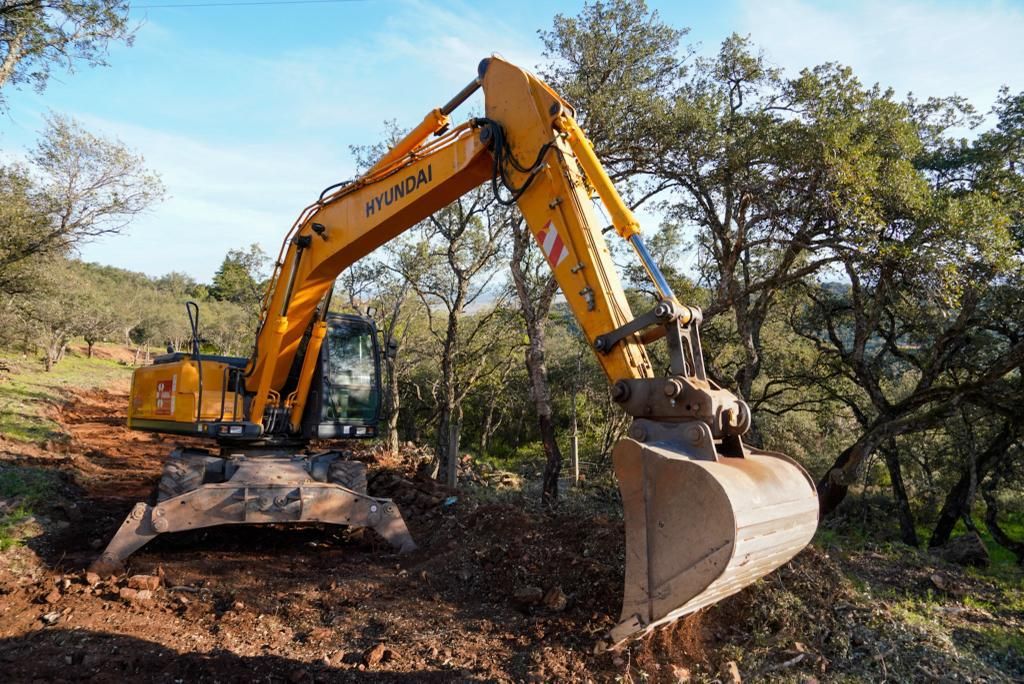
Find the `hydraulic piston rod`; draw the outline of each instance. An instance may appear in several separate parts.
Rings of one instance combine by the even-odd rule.
[[[636,253],[640,259],[645,269],[658,291],[662,299],[675,300],[675,296],[670,286],[648,250],[640,234],[637,233],[632,235],[628,238]]]

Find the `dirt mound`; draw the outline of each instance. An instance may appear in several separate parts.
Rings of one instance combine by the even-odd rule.
[[[139,356],[137,348],[132,346],[108,344],[94,345],[92,352],[93,358],[113,361],[131,366],[138,362]],[[72,354],[83,357],[88,357],[88,346],[85,344],[73,343],[67,347]]]

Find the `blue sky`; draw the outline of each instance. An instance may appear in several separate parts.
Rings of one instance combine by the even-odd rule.
[[[15,157],[31,145],[48,109],[72,115],[93,131],[120,139],[145,156],[148,165],[163,176],[170,198],[134,223],[127,234],[88,245],[80,253],[84,259],[158,275],[175,269],[208,281],[228,249],[258,242],[273,255],[294,217],[328,185],[351,175],[353,164],[348,145],[376,142],[387,118],[411,127],[430,109],[444,102],[474,76],[477,61],[493,51],[531,69],[543,60],[537,30],[549,27],[555,13],[576,14],[583,0],[493,2],[369,0],[331,4],[145,9],[141,6],[211,0],[140,0],[131,15],[142,22],[133,47],[114,47],[107,67],[55,75],[45,93],[6,92],[11,111],[0,118],[0,155]],[[690,41],[710,53],[729,32],[749,33],[772,62],[790,71],[829,60],[850,64],[864,81],[893,86],[900,95],[910,90],[921,96],[959,93],[987,110],[1001,84],[1024,90],[1024,2],[928,3],[906,0],[838,2],[732,0],[718,3],[650,2],[670,24],[691,27]]]

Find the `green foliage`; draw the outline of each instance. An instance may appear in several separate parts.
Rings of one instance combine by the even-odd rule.
[[[7,500],[16,498],[25,506],[33,507],[43,503],[55,488],[57,480],[56,476],[53,472],[39,469],[11,467],[0,467],[0,498]]]
[[[109,291],[108,284],[83,272],[82,267],[67,260],[77,245],[101,236],[119,233],[138,215],[163,198],[164,189],[158,177],[144,167],[143,160],[118,141],[95,136],[68,116],[49,115],[47,125],[30,156],[31,167],[0,166],[0,292],[10,296],[0,314],[8,323],[6,337],[18,336],[40,343],[48,369],[60,361],[70,338],[83,335],[90,344],[113,335],[126,310],[121,296]],[[8,15],[6,10],[0,21],[13,23],[18,31],[20,14]],[[75,6],[66,20],[74,24],[76,12],[85,12],[87,6]]]
[[[119,141],[104,138],[88,131],[72,118],[51,113],[46,120],[46,126],[30,156],[33,168],[40,175],[38,190],[42,193],[50,219],[50,229],[38,240],[51,249],[66,251],[79,243],[101,236],[119,233],[138,215],[163,199],[165,190],[159,176],[145,168],[143,159]]]
[[[19,527],[31,517],[31,510],[23,506],[18,506],[0,515],[0,553],[21,543],[21,536],[19,533]]]
[[[81,0],[74,2],[56,3],[28,2],[4,2],[0,7],[0,111],[6,107],[3,89],[12,86],[27,85],[39,91],[43,90],[54,68],[72,71],[80,62],[91,66],[105,65],[105,56],[111,42],[131,42],[133,30],[128,23],[129,4],[122,0]]]
[[[659,135],[660,119],[664,111],[664,95],[674,89],[685,70],[682,62],[690,53],[680,43],[689,30],[669,26],[642,1],[615,0],[586,3],[577,16],[555,15],[551,29],[539,32],[549,64],[540,73],[551,86],[576,107],[579,121],[615,180],[624,180],[639,171],[637,163],[646,157],[643,144]]]
[[[29,290],[38,270],[37,265],[28,258],[47,248],[40,244],[40,237],[48,232],[50,224],[44,201],[34,184],[27,168],[18,165],[0,166],[0,226],[4,226],[0,233],[0,293],[22,293]]]
[[[39,469],[9,466],[0,466],[0,553],[22,542],[21,528],[27,520],[31,518],[35,511],[43,506],[57,487],[58,479],[53,472]]]
[[[222,263],[218,269],[208,290],[210,297],[217,300],[231,302],[239,305],[254,316],[258,315],[267,277],[266,270],[269,258],[258,244],[252,244],[246,250],[236,249],[229,250]]]

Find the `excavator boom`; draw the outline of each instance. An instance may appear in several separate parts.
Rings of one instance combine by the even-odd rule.
[[[626,533],[625,593],[621,620],[610,636],[618,643],[728,596],[789,560],[808,543],[816,527],[818,509],[813,481],[799,465],[782,455],[749,448],[741,439],[751,424],[747,404],[706,377],[699,335],[700,309],[680,303],[646,249],[636,219],[620,197],[575,120],[572,107],[536,76],[495,56],[481,61],[477,78],[446,105],[434,110],[359,179],[330,188],[301,214],[284,241],[263,306],[254,352],[244,365],[207,359],[207,390],[199,351],[180,362],[181,373],[168,381],[167,370],[137,373],[133,386],[132,427],[265,441],[300,439],[327,329],[327,306],[335,278],[350,265],[472,189],[489,182],[501,203],[517,206],[549,264],[568,305],[611,384],[613,398],[635,421],[612,451],[623,502]],[[601,200],[619,237],[629,241],[659,297],[650,310],[635,316],[629,307],[594,208],[594,199]],[[339,521],[352,510],[401,548],[411,548],[411,539],[393,504],[345,491],[343,505],[321,506]],[[478,88],[484,90],[484,115],[453,127],[449,114]],[[140,525],[153,535],[163,518],[159,507],[136,516],[151,523],[125,523],[124,545],[141,545]],[[664,376],[655,372],[646,347],[664,337],[670,364]],[[306,498],[334,496],[324,488],[296,496],[306,516]],[[317,465],[289,466],[283,460],[278,468],[315,473]],[[246,501],[260,498],[246,490],[239,495]],[[246,460],[250,484],[257,470]],[[199,516],[191,525],[215,524]],[[160,392],[179,400],[161,403]],[[231,490],[233,480],[215,486]]]

